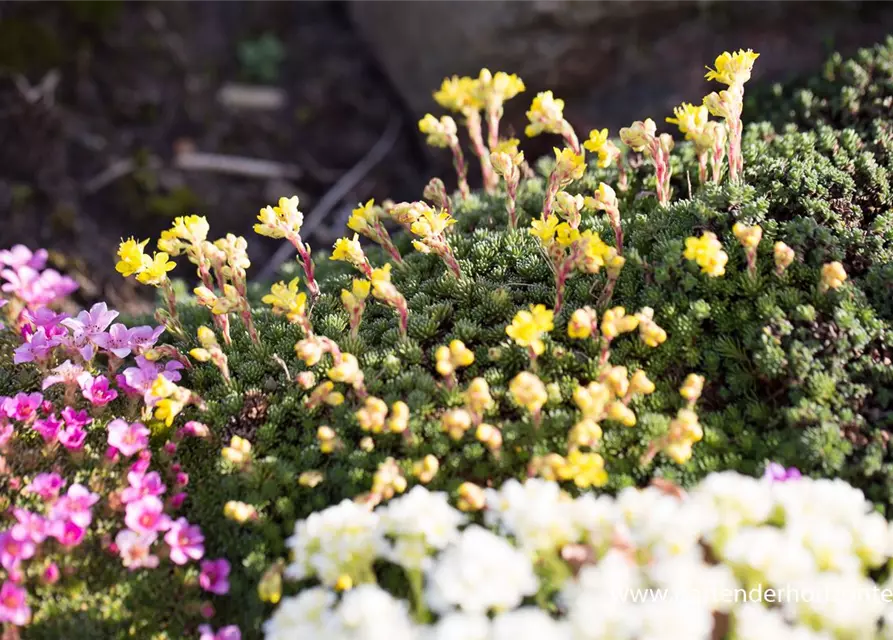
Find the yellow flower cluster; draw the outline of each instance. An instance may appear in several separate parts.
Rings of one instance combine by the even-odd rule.
[[[534,98],[530,108],[526,113],[530,122],[525,129],[525,135],[532,137],[545,133],[562,134],[565,124],[563,113],[565,104],[563,100],[555,98],[551,91],[545,91],[537,94]]]
[[[438,119],[430,113],[420,120],[418,124],[420,132],[427,136],[426,143],[434,147],[443,148],[450,148],[458,144],[457,126],[453,118],[446,115]]]
[[[408,319],[408,311],[405,299],[399,292],[396,287],[391,281],[391,264],[387,263],[383,267],[372,270],[370,278],[373,297],[384,302],[388,305],[395,309],[400,317],[400,323],[401,331],[405,336]]]
[[[620,155],[620,150],[612,141],[608,139],[609,132],[607,128],[599,130],[591,130],[588,139],[583,143],[583,147],[588,151],[593,153],[597,153],[599,157],[597,164],[598,168],[606,168],[615,162]]]
[[[370,396],[365,399],[363,407],[354,413],[362,430],[376,434],[380,434],[384,431],[388,408],[386,403],[382,400],[374,396]]]
[[[306,309],[307,297],[305,293],[298,290],[300,281],[298,277],[294,277],[287,285],[281,281],[272,285],[270,293],[262,297],[262,302],[271,306],[274,314],[279,315],[284,315],[290,322],[295,323],[299,322],[306,317]]]
[[[753,66],[760,54],[756,53],[751,49],[746,50],[740,50],[734,53],[724,52],[715,58],[714,69],[707,67],[708,71],[705,77],[708,81],[713,80],[731,86],[742,85],[750,79]]]
[[[454,408],[448,410],[442,415],[441,420],[442,429],[454,440],[459,441],[464,435],[473,425],[473,418],[469,411],[463,408]]]
[[[656,124],[650,117],[644,121],[636,121],[629,127],[622,128],[620,131],[621,140],[634,151],[638,152],[642,152],[651,148],[654,143],[656,136]]]
[[[755,250],[758,246],[762,238],[763,229],[758,225],[747,226],[737,221],[732,228],[733,232],[741,245],[747,250]]]
[[[474,414],[481,416],[495,405],[489,389],[489,385],[484,378],[479,377],[472,380],[468,388],[465,393],[465,403],[469,410]]]
[[[605,311],[599,330],[601,335],[610,341],[622,333],[631,332],[638,328],[641,340],[650,347],[657,347],[666,340],[667,334],[653,319],[653,309],[646,307],[634,315],[627,315],[623,307],[618,306]],[[568,323],[568,336],[575,339],[587,339],[597,330],[598,317],[596,311],[589,307],[584,307],[574,311]]]
[[[303,221],[303,213],[298,209],[299,199],[296,195],[289,198],[281,197],[277,206],[267,206],[260,210],[258,217],[258,223],[254,225],[254,232],[260,235],[277,239],[290,237],[299,234]]]
[[[209,327],[202,325],[197,329],[197,337],[201,346],[197,348],[192,349],[189,353],[192,358],[200,362],[206,362],[211,361],[220,371],[224,379],[229,381],[230,377],[228,365],[228,359],[218,342],[214,331]]]
[[[332,428],[326,425],[318,427],[317,434],[317,439],[320,444],[320,449],[322,453],[327,454],[333,453],[340,443],[336,433]]]
[[[197,399],[190,390],[179,386],[164,376],[159,374],[150,388],[150,395],[154,400],[154,415],[156,419],[164,422],[169,428],[179,413],[190,403],[196,403]]]
[[[548,401],[549,397],[545,386],[538,376],[532,373],[524,371],[518,374],[511,381],[509,387],[509,392],[514,400],[518,405],[523,407],[536,416],[544,405]]]
[[[835,260],[834,262],[823,264],[821,272],[820,290],[823,292],[830,290],[835,290],[842,287],[848,276],[842,264]]]
[[[413,464],[413,475],[423,484],[427,484],[431,482],[439,470],[440,465],[438,460],[433,454],[427,454],[422,460],[418,461]]]
[[[250,520],[255,520],[259,517],[256,508],[244,502],[238,501],[228,501],[224,506],[223,512],[225,517],[238,523],[242,524]]]
[[[692,237],[686,238],[684,258],[695,261],[701,268],[702,272],[712,277],[722,276],[725,272],[725,266],[728,260],[728,256],[723,250],[722,245],[715,234],[711,232],[705,232],[698,238]]]
[[[479,486],[470,482],[463,482],[459,487],[457,492],[458,494],[457,507],[463,512],[476,511],[483,509],[486,503],[486,496],[484,490]]]
[[[447,346],[439,346],[435,353],[436,363],[436,369],[441,376],[450,376],[455,372],[457,368],[470,366],[474,361],[474,353],[466,347],[462,341],[458,340],[454,340]]]
[[[566,457],[556,453],[549,454],[545,456],[534,458],[532,466],[533,472],[547,480],[554,481],[573,481],[578,488],[585,489],[592,487],[601,487],[607,484],[608,478],[603,457],[599,454],[594,452],[584,452],[578,449],[570,450]]]
[[[405,491],[408,485],[407,481],[396,461],[393,457],[388,457],[379,465],[373,477],[373,484],[371,492],[372,496],[372,503],[376,504],[382,500],[388,500]]]
[[[371,268],[366,257],[363,249],[359,241],[357,232],[350,238],[344,237],[336,240],[329,260],[347,262],[359,270],[368,277],[371,272]]]
[[[520,310],[514,317],[511,324],[506,327],[506,334],[514,340],[519,346],[528,348],[536,356],[542,354],[545,349],[542,337],[554,328],[554,313],[541,305],[530,305],[530,310]]]
[[[787,268],[792,264],[795,258],[795,251],[781,240],[775,243],[773,250],[774,259],[776,267],[776,273],[781,276]]]
[[[221,454],[223,458],[234,465],[239,468],[243,468],[247,467],[251,460],[252,445],[249,441],[238,436],[232,436],[230,446],[223,448]]]
[[[169,254],[165,252],[158,252],[150,257],[143,252],[148,240],[138,242],[131,238],[120,243],[118,251],[119,260],[116,265],[116,270],[126,277],[135,274],[138,281],[143,284],[159,287],[168,282],[168,273],[176,267],[175,263],[169,260]]]

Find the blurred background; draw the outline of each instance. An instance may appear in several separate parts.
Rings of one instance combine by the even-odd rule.
[[[416,123],[427,112],[441,113],[430,94],[447,74],[476,74],[481,67],[519,73],[528,90],[509,104],[505,121],[508,131],[523,132],[524,112],[537,91],[548,88],[567,101],[566,115],[583,137],[593,127],[616,129],[648,116],[660,123],[681,100],[696,102],[707,92],[703,69],[724,49],[751,48],[761,53],[750,89],[821,72],[822,61],[834,50],[848,55],[893,33],[893,2],[568,1],[264,2],[0,2],[0,248],[19,242],[51,249],[51,261],[77,277],[84,300],[103,298],[122,309],[139,310],[145,296],[114,272],[115,250],[121,236],[154,237],[178,215],[194,213],[208,216],[214,236],[230,232],[248,235],[254,274],[268,266],[278,244],[250,233],[258,209],[284,195],[300,195],[311,246],[327,249],[340,234],[352,206],[369,198],[418,199],[427,180],[437,174],[454,188],[448,154],[425,148]],[[523,144],[530,158],[548,150],[554,141],[541,137]]]

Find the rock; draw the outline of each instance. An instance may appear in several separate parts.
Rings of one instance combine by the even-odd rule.
[[[682,101],[698,102],[712,88],[703,78],[705,66],[724,50],[752,48],[761,54],[753,78],[758,81],[781,81],[806,72],[814,73],[830,52],[836,49],[845,55],[882,39],[893,27],[893,4],[881,3],[698,2],[694,1],[630,2],[557,0],[553,1],[406,2],[353,0],[348,7],[352,20],[415,115],[441,111],[430,95],[446,75],[475,75],[481,67],[519,73],[529,90],[511,103],[506,118],[517,132],[524,127],[524,111],[537,91],[549,88],[567,102],[566,115],[583,135],[592,127],[610,126],[612,133],[636,119],[651,117],[660,122]]]

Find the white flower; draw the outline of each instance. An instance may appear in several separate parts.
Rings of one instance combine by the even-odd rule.
[[[738,605],[734,611],[732,627],[734,631],[733,636],[735,640],[831,640],[832,636],[824,633],[818,633],[801,626],[791,626],[785,620],[780,610],[776,609],[769,610],[757,602],[746,602]]]
[[[517,610],[501,614],[495,617],[492,622],[491,640],[571,640],[570,627],[565,623],[556,621],[540,608],[526,607]]]
[[[470,614],[454,612],[441,617],[437,623],[427,631],[424,637],[425,640],[490,640],[490,621],[484,614]]]
[[[514,536],[523,549],[530,552],[537,552],[556,549],[568,543],[575,542],[580,538],[581,532],[574,517],[574,501],[563,495],[557,483],[536,479],[529,479],[523,484],[513,479],[504,483],[499,491],[487,490],[487,502],[486,521],[489,526],[498,526],[499,530]]]
[[[295,532],[286,542],[293,554],[293,561],[286,570],[287,577],[294,579],[316,577],[326,586],[334,586],[341,575],[347,575],[355,581],[363,574],[367,573],[381,546],[381,534],[378,528],[379,517],[364,506],[346,500],[337,505],[326,509],[296,523]]]
[[[504,611],[518,606],[524,597],[535,593],[539,586],[530,561],[527,556],[513,547],[505,540],[477,525],[472,525],[465,530],[458,541],[443,552],[429,575],[427,592],[431,609],[438,613],[445,613],[455,607],[469,613],[484,613],[490,610]]]
[[[644,585],[642,581],[639,568],[618,551],[609,551],[597,564],[583,567],[576,580],[566,584],[562,597],[569,610],[567,617],[575,640],[618,640],[636,638],[642,620],[636,611],[639,605],[635,602]]]
[[[722,552],[722,558],[734,568],[736,574],[744,583],[755,582],[776,586],[808,578],[816,573],[817,566],[812,554],[806,549],[796,535],[792,535],[785,530],[767,526],[744,528],[734,534],[724,546]]]
[[[307,638],[324,637],[324,629],[331,614],[330,610],[335,601],[335,595],[328,590],[320,587],[314,587],[300,593],[296,596],[283,599],[271,618],[264,623],[263,627],[265,638],[269,640],[293,640],[297,638]]]
[[[701,504],[715,515],[719,530],[732,530],[745,525],[761,524],[769,518],[773,510],[772,491],[773,485],[732,472],[710,473],[692,492],[691,498]],[[777,484],[797,484],[795,482]]]
[[[714,621],[713,615],[709,607],[693,599],[672,599],[662,600],[655,599],[642,604],[636,614],[642,617],[642,625],[637,640],[709,640],[712,636]]]
[[[385,535],[393,539],[393,543],[385,543],[383,553],[386,558],[408,569],[428,569],[432,560],[429,556],[432,550],[441,550],[459,537],[458,527],[464,522],[465,518],[463,514],[449,505],[446,493],[433,493],[421,486],[416,486],[407,494],[390,502],[384,507],[377,510],[380,520],[380,527]]]
[[[624,527],[621,531],[637,548],[646,548],[659,557],[671,556],[687,553],[697,546],[704,532],[710,530],[715,524],[716,520],[712,512],[696,502],[678,499],[654,488],[639,490],[629,488],[622,491],[616,500]]]
[[[828,573],[819,573],[806,580],[789,585],[790,591],[794,596],[786,601],[783,607],[789,618],[794,618],[806,626],[826,630],[837,638],[873,638],[876,632],[877,622],[884,612],[885,604],[876,589],[875,583],[866,577]]]
[[[347,592],[336,610],[334,625],[325,634],[317,637],[341,640],[415,640],[419,635],[409,615],[407,602],[396,599],[376,585],[363,584]]]

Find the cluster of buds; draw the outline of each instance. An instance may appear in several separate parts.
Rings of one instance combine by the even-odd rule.
[[[399,292],[391,281],[391,266],[389,263],[378,269],[373,269],[371,278],[372,296],[383,302],[397,311],[399,318],[399,325],[401,334],[406,337],[408,325],[408,309],[406,301],[403,295]]]
[[[661,205],[668,206],[671,196],[670,181],[671,175],[670,154],[674,147],[673,137],[668,134],[656,135],[656,125],[653,120],[649,118],[644,121],[636,121],[629,127],[620,129],[620,139],[634,151],[644,153],[651,161],[655,168],[657,197]]]
[[[390,499],[406,490],[408,483],[396,461],[393,457],[387,457],[378,467],[373,477],[373,483],[371,491],[368,495],[359,497],[358,501],[372,507]]]
[[[224,506],[223,513],[226,518],[241,524],[258,519],[259,515],[255,507],[242,501],[228,501]]]
[[[515,402],[533,415],[534,423],[538,425],[541,420],[541,410],[549,399],[547,388],[536,374],[524,371],[518,374],[510,381],[509,392]]]
[[[537,475],[549,481],[572,481],[579,489],[586,489],[592,487],[601,487],[607,484],[608,478],[603,457],[599,454],[594,452],[585,452],[579,449],[573,449],[565,456],[555,453],[540,457],[535,457],[531,462],[528,475]]]
[[[757,250],[762,237],[763,230],[759,225],[747,226],[739,222],[734,224],[733,229],[734,234],[745,251],[748,265],[748,272],[752,277],[756,275],[757,267]]]
[[[700,184],[706,184],[708,176],[707,171],[709,161],[712,171],[712,179],[714,183],[719,183],[722,178],[722,173],[726,144],[726,129],[721,123],[709,120],[707,107],[703,105],[697,106],[687,103],[683,103],[679,106],[674,108],[674,117],[665,119],[668,123],[676,124],[685,137],[693,142],[698,159]]]
[[[583,153],[576,153],[572,149],[566,148],[560,150],[555,147],[554,152],[556,157],[555,165],[549,177],[543,204],[542,216],[544,220],[548,221],[552,214],[555,199],[559,191],[573,182],[582,178],[586,168],[585,157]]]
[[[592,447],[602,432],[598,426],[604,420],[617,422],[627,427],[635,426],[637,420],[636,415],[629,407],[631,400],[638,395],[646,395],[652,393],[655,387],[643,370],[636,371],[630,378],[625,367],[605,365],[597,380],[584,387],[579,385],[574,393],[574,399],[584,418],[571,430],[569,448]]]
[[[317,385],[309,395],[304,405],[309,409],[313,409],[324,404],[330,406],[340,406],[344,401],[344,395],[340,392],[335,390],[335,386],[333,382],[326,380]]]
[[[433,203],[441,208],[450,215],[452,216],[452,204],[443,181],[436,177],[430,179],[423,191],[423,198]]]
[[[578,155],[582,155],[581,146],[572,126],[564,117],[563,111],[565,104],[563,100],[555,98],[550,90],[537,94],[533,100],[530,109],[526,112],[529,122],[525,129],[525,134],[529,137],[534,137],[543,133],[561,135],[572,152]]]
[[[667,334],[653,319],[653,308],[645,307],[633,315],[627,315],[624,308],[619,306],[605,311],[599,325],[597,312],[588,306],[578,309],[572,314],[568,326],[568,334],[571,339],[586,339],[593,335],[599,337],[602,342],[602,349],[600,361],[603,366],[607,362],[610,354],[610,344],[619,334],[632,332],[638,328],[641,341],[648,346],[654,348],[666,341]]]
[[[559,219],[563,219],[572,229],[578,229],[582,220],[582,212],[586,204],[586,199],[580,194],[573,195],[565,191],[559,191],[555,196],[553,208]]]
[[[277,206],[268,206],[262,209],[258,216],[259,223],[254,225],[254,232],[260,235],[276,239],[287,239],[295,248],[299,257],[299,262],[303,269],[308,289],[313,300],[318,298],[320,291],[314,275],[314,266],[309,245],[303,242],[300,232],[303,221],[303,213],[298,209],[299,201],[297,195],[289,198],[280,198]]]
[[[704,97],[703,103],[712,115],[724,118],[728,129],[729,147],[729,175],[732,182],[737,184],[743,171],[743,158],[741,152],[741,143],[743,128],[741,117],[743,106],[744,84],[750,79],[753,66],[759,54],[749,50],[740,50],[734,53],[724,52],[715,59],[715,69],[708,68],[708,72],[705,76],[707,80],[714,80],[730,88],[717,92],[713,92]]]
[[[523,82],[516,75],[499,72],[494,74],[483,68],[477,78],[453,76],[444,80],[439,91],[434,93],[434,98],[440,106],[463,115],[473,150],[480,160],[484,185],[487,192],[492,193],[498,181],[490,163],[490,150],[497,145],[499,138],[499,123],[503,114],[503,104],[525,89]],[[486,112],[488,127],[488,141],[490,148],[484,143],[481,114],[482,110]]]
[[[465,402],[464,406],[450,409],[444,412],[441,418],[442,429],[454,440],[461,440],[467,432],[473,429],[476,439],[485,445],[494,455],[498,456],[502,445],[502,433],[498,428],[483,421],[484,414],[495,405],[487,383],[483,378],[474,378],[463,395]]]
[[[348,228],[362,235],[378,244],[399,264],[403,262],[402,256],[393,243],[389,234],[382,221],[383,208],[375,205],[374,200],[370,200],[353,210],[347,224]]]
[[[623,256],[623,233],[621,223],[619,207],[615,191],[607,183],[601,182],[593,197],[587,197],[584,202],[586,207],[604,211],[608,218],[611,224],[615,234],[615,242],[617,254]]]
[[[728,256],[724,250],[722,244],[713,232],[705,232],[699,237],[690,237],[685,240],[684,258],[695,261],[701,268],[702,272],[711,277],[719,277],[725,273],[725,266],[728,260]]]
[[[442,116],[439,120],[430,113],[419,121],[419,130],[427,136],[426,141],[429,145],[439,148],[448,148],[452,153],[454,167],[456,171],[459,190],[462,197],[466,198],[471,194],[467,180],[467,169],[457,133],[457,126],[453,118],[449,116]]]
[[[317,429],[317,438],[320,447],[320,451],[325,454],[330,454],[342,446],[342,444],[334,429],[324,424]]]
[[[794,250],[782,241],[777,241],[773,248],[774,261],[776,266],[776,275],[781,276],[784,272],[793,262],[795,258],[795,254]]]
[[[453,387],[456,382],[456,378],[455,373],[458,368],[470,366],[475,361],[474,352],[467,348],[465,344],[460,340],[457,339],[450,342],[449,346],[443,345],[437,348],[435,352],[436,366],[437,372],[446,379],[449,387]]]
[[[685,407],[678,410],[676,417],[671,421],[666,436],[654,442],[650,446],[643,459],[643,463],[648,463],[660,451],[664,451],[675,463],[684,464],[691,459],[693,445],[703,439],[703,430],[695,410],[695,405],[702,393],[705,381],[702,376],[695,374],[689,374],[684,381],[679,391],[686,403]]]
[[[614,142],[609,139],[609,132],[607,128],[599,130],[591,130],[588,138],[583,144],[584,149],[592,153],[598,153],[597,167],[602,168],[607,168],[612,164],[616,163],[618,171],[618,188],[622,191],[626,191],[628,184],[628,180],[625,166],[620,148]]]
[[[203,325],[198,328],[197,333],[197,337],[201,346],[193,349],[189,352],[191,357],[200,362],[212,362],[220,371],[225,381],[230,382],[230,374],[228,366],[228,359],[219,344],[213,330],[208,327]]]
[[[486,495],[484,489],[478,485],[470,482],[464,482],[458,487],[456,504],[459,509],[464,512],[472,512],[482,510],[486,505]]]
[[[407,202],[396,204],[390,209],[390,213],[398,222],[408,227],[411,233],[417,237],[412,244],[421,253],[432,253],[440,257],[448,268],[457,278],[461,277],[461,271],[458,263],[447,240],[446,233],[449,227],[456,223],[446,210],[436,210],[423,201]]]
[[[371,290],[371,283],[369,280],[357,279],[353,279],[351,290],[342,289],[341,294],[341,301],[349,315],[350,332],[352,337],[357,337],[367,299]]]
[[[359,271],[367,278],[371,278],[372,268],[358,239],[356,232],[352,238],[345,237],[337,239],[334,245],[330,260],[347,262]]]
[[[531,361],[535,367],[536,358],[544,352],[545,348],[543,337],[554,328],[554,312],[545,308],[545,305],[531,305],[529,310],[521,310],[517,312],[512,321],[505,329],[506,334],[518,345],[526,348]]]
[[[499,143],[491,153],[490,160],[494,171],[505,180],[507,195],[506,207],[510,229],[515,229],[517,225],[517,215],[516,206],[517,194],[522,174],[522,169],[525,165],[524,153],[518,149],[518,139],[509,139]]]
[[[567,279],[576,271],[594,274],[599,272],[602,266],[606,268],[608,281],[602,295],[603,300],[610,299],[615,283],[626,260],[616,250],[603,242],[598,234],[588,230],[581,232],[566,222],[560,222],[557,216],[546,219],[534,220],[531,225],[530,233],[538,238],[555,275],[556,283],[556,298],[554,307],[556,315],[562,310]]]
[[[221,456],[240,470],[246,470],[250,465],[252,458],[252,447],[251,442],[239,436],[233,436],[229,446],[222,449]]]
[[[830,290],[835,290],[842,287],[848,276],[842,264],[837,261],[823,264],[821,271],[821,279],[819,285],[819,291],[825,293]]]
[[[427,484],[431,482],[439,470],[439,461],[433,454],[428,454],[421,460],[414,462],[412,471],[414,476],[423,484]]]

